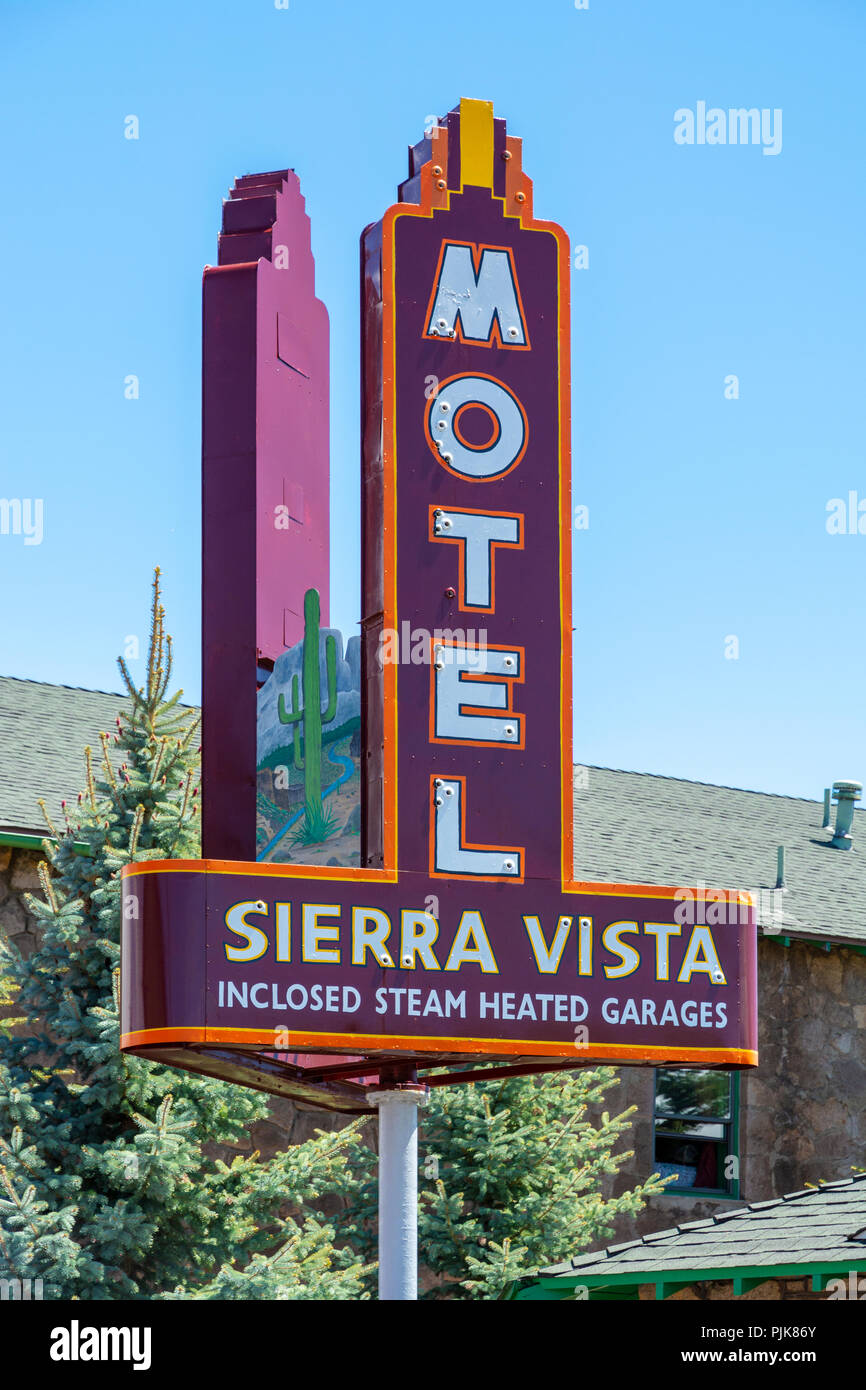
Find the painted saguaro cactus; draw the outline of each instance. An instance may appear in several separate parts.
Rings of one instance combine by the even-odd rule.
[[[293,759],[296,769],[304,772],[305,806],[307,818],[322,813],[322,726],[333,720],[337,706],[336,643],[334,636],[328,635],[325,641],[327,696],[325,710],[321,706],[321,691],[319,649],[320,625],[320,602],[318,590],[309,589],[304,596],[304,636],[302,678],[303,704],[299,704],[297,674],[292,677],[292,711],[287,712],[284,695],[279,696],[278,713],[281,723],[293,725]],[[303,758],[300,751],[300,728],[303,722]]]

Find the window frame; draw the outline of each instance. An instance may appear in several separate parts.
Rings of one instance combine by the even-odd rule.
[[[711,1140],[706,1142],[726,1145],[726,1155],[737,1158],[737,1177],[728,1180],[724,1188],[700,1188],[693,1186],[679,1186],[674,1183],[666,1184],[663,1195],[688,1195],[719,1200],[741,1200],[740,1183],[740,1072],[714,1068],[697,1068],[693,1069],[719,1071],[728,1076],[730,1089],[730,1118],[720,1120],[715,1116],[699,1115],[661,1115],[657,1113],[658,1077],[660,1071],[678,1070],[674,1068],[655,1067],[653,1073],[652,1137],[653,1141],[652,1165],[655,1171],[656,1155],[657,1121],[678,1121],[719,1124],[729,1132],[730,1140]],[[662,1137],[676,1138],[681,1136],[662,1134]]]

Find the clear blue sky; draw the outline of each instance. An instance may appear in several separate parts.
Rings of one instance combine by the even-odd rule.
[[[179,679],[191,700],[199,695],[200,275],[214,258],[221,202],[236,174],[291,165],[298,171],[312,216],[319,291],[332,324],[332,621],[351,634],[359,617],[358,232],[394,199],[408,144],[463,95],[489,99],[523,142],[539,215],[556,219],[589,251],[589,269],[573,271],[574,496],[590,508],[590,530],[575,533],[575,759],[816,798],[834,777],[866,777],[865,535],[828,535],[826,502],[855,490],[865,499],[863,403],[866,276],[863,270],[866,13],[861,0],[728,0],[723,4],[596,0],[578,12],[572,0],[293,1],[282,11],[270,0],[150,0],[33,6],[32,0],[4,0],[0,20],[2,339],[0,343],[0,496],[44,499],[43,544],[0,535],[3,607],[0,674],[117,690],[114,660],[128,634],[144,634],[152,565],[161,564]],[[674,111],[697,106],[782,108],[782,150],[674,143]],[[140,376],[140,400],[124,400],[124,377]],[[140,117],[140,140],[123,139],[126,115]],[[739,376],[740,399],[724,399],[726,375]],[[739,660],[724,659],[727,636],[739,637]]]

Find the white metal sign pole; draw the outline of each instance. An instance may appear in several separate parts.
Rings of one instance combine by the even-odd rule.
[[[379,1108],[379,1205],[378,1210],[379,1300],[417,1300],[417,1213],[418,1109],[427,1102],[428,1088],[415,1082],[392,1083],[383,1076],[382,1080],[389,1088],[370,1093],[368,1100]]]

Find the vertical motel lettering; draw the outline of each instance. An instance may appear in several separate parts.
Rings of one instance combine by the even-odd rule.
[[[432,744],[523,749],[525,716],[514,710],[514,687],[525,679],[525,648],[432,638],[429,737]],[[520,466],[528,443],[528,421],[522,403],[508,387],[491,373],[479,370],[447,377],[430,398],[425,413],[425,438],[438,463],[456,478],[493,483]],[[494,344],[517,351],[531,350],[512,249],[446,241],[442,245],[426,317],[424,338],[445,338],[484,349]],[[524,514],[480,508],[429,505],[428,542],[454,547],[456,597],[462,613],[496,614],[496,565],[509,562],[509,552],[524,547]],[[466,776],[431,776],[430,874],[440,876],[523,881],[524,848],[468,845],[465,836]],[[487,417],[488,437],[480,443],[470,441],[461,422],[468,411]]]

